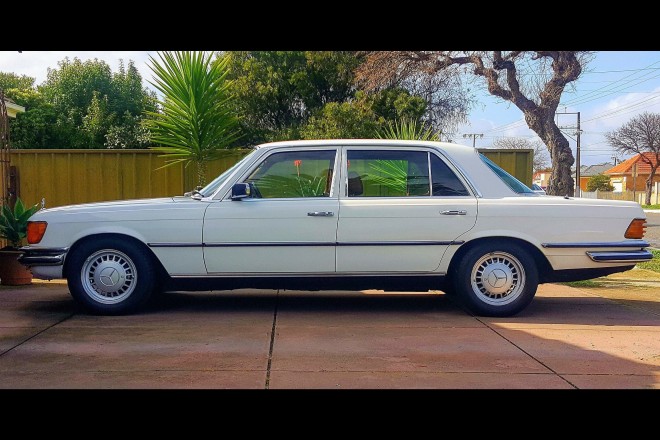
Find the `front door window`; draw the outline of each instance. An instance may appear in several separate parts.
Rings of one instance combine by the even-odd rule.
[[[244,182],[250,184],[252,189],[252,197],[259,198],[291,198],[330,197],[334,172],[336,150],[319,151],[283,152],[273,154],[267,157],[249,176]]]

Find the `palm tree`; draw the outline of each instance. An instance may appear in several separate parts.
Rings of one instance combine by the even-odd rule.
[[[438,141],[440,141],[440,137],[435,131],[421,123],[419,123],[413,119],[405,119],[405,118],[398,121],[390,122],[383,128],[376,132],[376,137],[381,139],[404,140]]]
[[[228,90],[230,83],[226,78],[228,71],[228,59],[220,57],[214,60],[210,53],[183,51],[181,52],[163,52],[158,54],[160,61],[150,57],[150,67],[155,75],[155,81],[150,83],[164,96],[158,103],[161,108],[161,112],[149,112],[148,125],[152,133],[152,140],[163,145],[151,148],[171,158],[166,162],[166,166],[182,163],[187,166],[194,162],[197,167],[198,184],[202,186],[205,182],[205,174],[208,162],[218,157],[220,149],[226,149],[233,142],[239,138],[238,119],[232,114],[229,103],[233,98]]]

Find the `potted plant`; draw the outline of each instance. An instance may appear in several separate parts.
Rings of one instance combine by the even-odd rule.
[[[13,210],[7,205],[3,205],[0,214],[0,238],[8,240],[8,245],[0,249],[0,284],[5,285],[24,285],[31,284],[32,280],[32,274],[29,269],[18,262],[17,259],[22,253],[19,249],[27,233],[27,221],[38,209],[37,205],[27,209],[21,200],[17,199]]]

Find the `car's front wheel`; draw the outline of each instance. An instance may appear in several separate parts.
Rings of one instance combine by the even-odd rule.
[[[514,243],[498,242],[491,242],[478,245],[466,252],[458,263],[452,277],[454,287],[464,305],[477,315],[492,316],[512,316],[526,308],[535,296],[538,285],[538,271],[533,257],[522,247]]]
[[[93,241],[88,241],[80,245],[69,257],[67,279],[71,295],[90,312],[101,314],[123,314],[135,311],[147,301],[155,289],[156,285],[156,275],[150,256],[137,244],[130,241],[120,241],[110,238],[100,238]]]

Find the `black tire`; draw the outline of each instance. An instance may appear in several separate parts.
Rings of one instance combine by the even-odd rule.
[[[87,241],[76,248],[72,254],[68,256],[67,269],[68,286],[72,297],[88,311],[95,314],[116,315],[134,312],[146,303],[156,288],[156,271],[150,255],[137,244],[129,240],[120,241],[112,238],[101,238],[91,241]]]
[[[538,286],[538,270],[534,259],[522,246],[512,243],[497,241],[478,245],[466,252],[457,263],[451,275],[451,280],[458,297],[463,304],[476,315],[504,317],[515,315],[527,307],[534,297]]]

